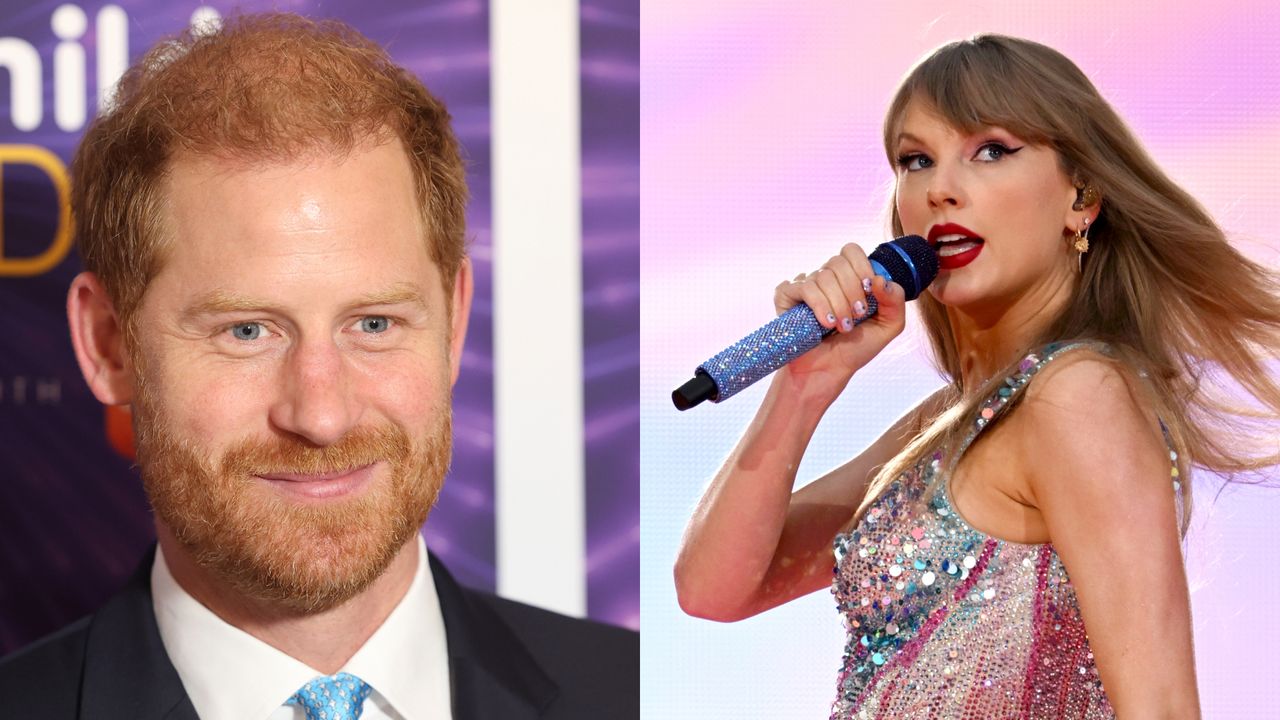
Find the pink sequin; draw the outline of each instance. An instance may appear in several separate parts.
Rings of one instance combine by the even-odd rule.
[[[940,453],[901,476],[873,501],[877,523],[860,522],[850,533],[835,537],[836,571],[832,589],[849,634],[831,717],[835,720],[862,718],[1030,718],[1113,719],[1114,715],[1095,665],[1073,584],[1052,544],[1026,545],[993,538],[968,525],[952,505],[944,487],[926,499],[923,491],[944,464]],[[1048,353],[1028,356],[1020,366],[1023,376],[1007,386],[1015,393],[1063,348],[1052,347]],[[986,421],[998,420],[1005,406],[994,400],[979,416]],[[975,421],[961,452],[991,423]],[[899,535],[917,540],[914,548],[885,542]],[[862,545],[881,546],[882,552],[863,555],[856,550]]]

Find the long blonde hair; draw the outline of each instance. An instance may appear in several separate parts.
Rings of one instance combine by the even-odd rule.
[[[1273,422],[1280,417],[1280,388],[1267,367],[1280,351],[1280,276],[1237,252],[1201,204],[1163,173],[1081,70],[1059,52],[1035,42],[988,33],[942,46],[909,71],[889,107],[884,126],[885,149],[891,166],[896,165],[894,142],[909,102],[919,98],[960,130],[973,132],[984,126],[999,125],[1031,142],[1053,148],[1067,176],[1081,176],[1101,191],[1102,203],[1075,296],[1059,317],[1036,338],[1036,346],[1056,341],[1097,340],[1106,343],[1166,424],[1178,454],[1178,472],[1188,480],[1190,464],[1234,477],[1280,463],[1280,446]],[[1000,373],[985,387],[962,392],[958,350],[944,307],[926,293],[919,300],[937,368],[950,383],[948,409],[925,421],[922,432],[876,475],[864,506],[899,475],[937,448],[958,448],[974,414],[1007,373]],[[1191,506],[1190,481],[1180,483],[1185,511],[1180,532],[1185,534]],[[891,221],[895,237],[904,234],[895,204]],[[1250,408],[1233,399],[1242,390],[1255,401]]]

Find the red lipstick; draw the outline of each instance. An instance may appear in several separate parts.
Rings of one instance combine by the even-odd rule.
[[[939,270],[954,270],[968,265],[980,254],[984,245],[984,240],[974,232],[960,225],[953,223],[944,223],[930,228],[928,235],[929,244],[939,253]]]

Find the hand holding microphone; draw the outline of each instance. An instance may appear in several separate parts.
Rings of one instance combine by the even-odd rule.
[[[818,271],[778,285],[774,301],[781,315],[699,366],[695,377],[673,392],[672,399],[678,409],[685,410],[705,400],[721,402],[784,365],[796,361],[791,371],[804,374],[822,373],[840,387],[902,330],[904,322],[904,302],[915,298],[935,279],[938,269],[937,255],[922,237],[908,236],[881,245],[867,258],[858,246],[849,244]],[[874,317],[876,321],[862,328],[856,327]],[[870,291],[865,288],[864,279],[870,279]],[[838,335],[825,344],[822,338]]]

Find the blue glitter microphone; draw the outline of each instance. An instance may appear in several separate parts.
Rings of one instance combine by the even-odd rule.
[[[676,409],[686,410],[708,399],[718,403],[732,396],[813,348],[836,330],[823,327],[806,304],[800,303],[762,327],[700,365],[693,378],[671,393]],[[878,246],[868,257],[875,274],[903,286],[907,300],[914,300],[935,279],[938,272],[938,257],[925,239],[912,234]],[[857,325],[877,313],[876,299],[869,295],[867,315],[854,320]]]

